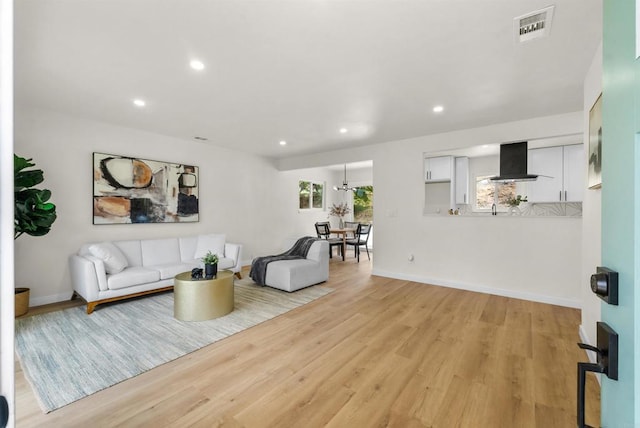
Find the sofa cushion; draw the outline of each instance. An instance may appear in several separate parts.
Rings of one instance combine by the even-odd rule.
[[[198,236],[191,236],[187,237],[183,237],[179,238],[180,251],[181,255],[181,259],[183,262],[188,261],[195,259],[195,254],[198,240]]]
[[[128,266],[127,260],[123,253],[111,242],[104,242],[90,245],[88,249],[93,256],[103,261],[105,268],[106,274],[115,274],[120,272]]]
[[[235,266],[235,264],[234,260],[230,258],[223,257],[219,259],[218,265],[218,269],[229,269]]]
[[[128,262],[128,266],[142,266],[141,240],[127,240],[125,241],[113,241],[114,245],[120,249],[126,258]]]
[[[275,261],[268,264],[265,281],[266,285],[288,291],[293,291],[328,280],[327,269],[323,269],[320,263],[306,259],[296,259],[294,260],[287,260]]]
[[[170,264],[156,265],[150,266],[146,266],[146,268],[156,270],[159,272],[161,280],[168,279],[175,277],[177,274],[190,271],[194,268],[200,267],[198,263],[193,264],[185,263],[172,263]]]
[[[150,266],[170,264],[179,264],[181,260],[178,238],[170,238],[168,239],[162,239],[142,240],[141,243],[143,266],[147,267]]]
[[[107,276],[107,282],[108,286],[111,290],[124,288],[140,284],[156,282],[160,280],[160,275],[159,271],[150,269],[143,267],[129,267],[119,273]]]
[[[199,235],[198,238],[196,249],[194,257],[199,259],[203,257],[210,251],[214,254],[217,254],[220,259],[224,256],[224,252],[226,237],[224,234],[209,234],[207,235]]]

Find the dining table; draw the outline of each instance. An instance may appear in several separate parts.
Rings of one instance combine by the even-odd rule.
[[[347,235],[350,234],[355,234],[356,229],[350,228],[330,228],[330,233],[332,234],[341,235],[343,240],[342,247],[342,258],[344,262],[345,260],[346,247]]]

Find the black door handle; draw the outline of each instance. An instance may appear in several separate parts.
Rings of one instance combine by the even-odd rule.
[[[0,396],[0,426],[1,428],[5,428],[7,425],[9,417],[9,411],[8,402],[5,396]]]
[[[578,428],[593,428],[585,424],[585,394],[586,372],[590,371],[603,374],[604,370],[599,364],[579,362],[577,376],[578,374],[577,407],[577,424]]]
[[[579,348],[597,353],[597,363],[592,363],[578,362],[577,367],[577,418],[578,428],[590,428],[585,423],[585,394],[586,372],[604,373],[609,379],[618,380],[618,334],[604,322],[597,322],[597,347],[582,343],[578,343]]]
[[[601,351],[596,347],[586,344],[582,343],[578,343],[579,348],[595,352],[600,355],[601,355]]]

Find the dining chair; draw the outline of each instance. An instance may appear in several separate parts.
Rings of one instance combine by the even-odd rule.
[[[344,222],[345,228],[349,229],[353,229],[355,231],[348,237],[355,238],[355,232],[359,224],[359,222]]]
[[[332,259],[332,248],[336,246],[340,248],[340,254],[342,254],[343,248],[343,242],[342,238],[330,238],[330,222],[316,222],[315,225],[317,236],[319,238],[327,240],[329,243],[329,254]]]
[[[357,261],[359,262],[360,250],[361,245],[365,247],[369,261],[370,259],[370,254],[368,248],[368,240],[372,225],[360,223],[356,229],[355,238],[346,241],[346,244],[354,246],[354,256],[357,257]]]

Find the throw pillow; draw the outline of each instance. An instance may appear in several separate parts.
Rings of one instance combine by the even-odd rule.
[[[107,274],[113,274],[118,273],[128,266],[127,260],[123,253],[112,243],[108,242],[99,243],[90,245],[88,249],[92,255],[102,260],[105,266],[105,270]]]
[[[226,238],[225,234],[210,234],[208,235],[199,235],[198,237],[195,255],[195,259],[200,259],[206,255],[209,250],[214,254],[217,254],[220,259],[224,256],[224,250]]]

